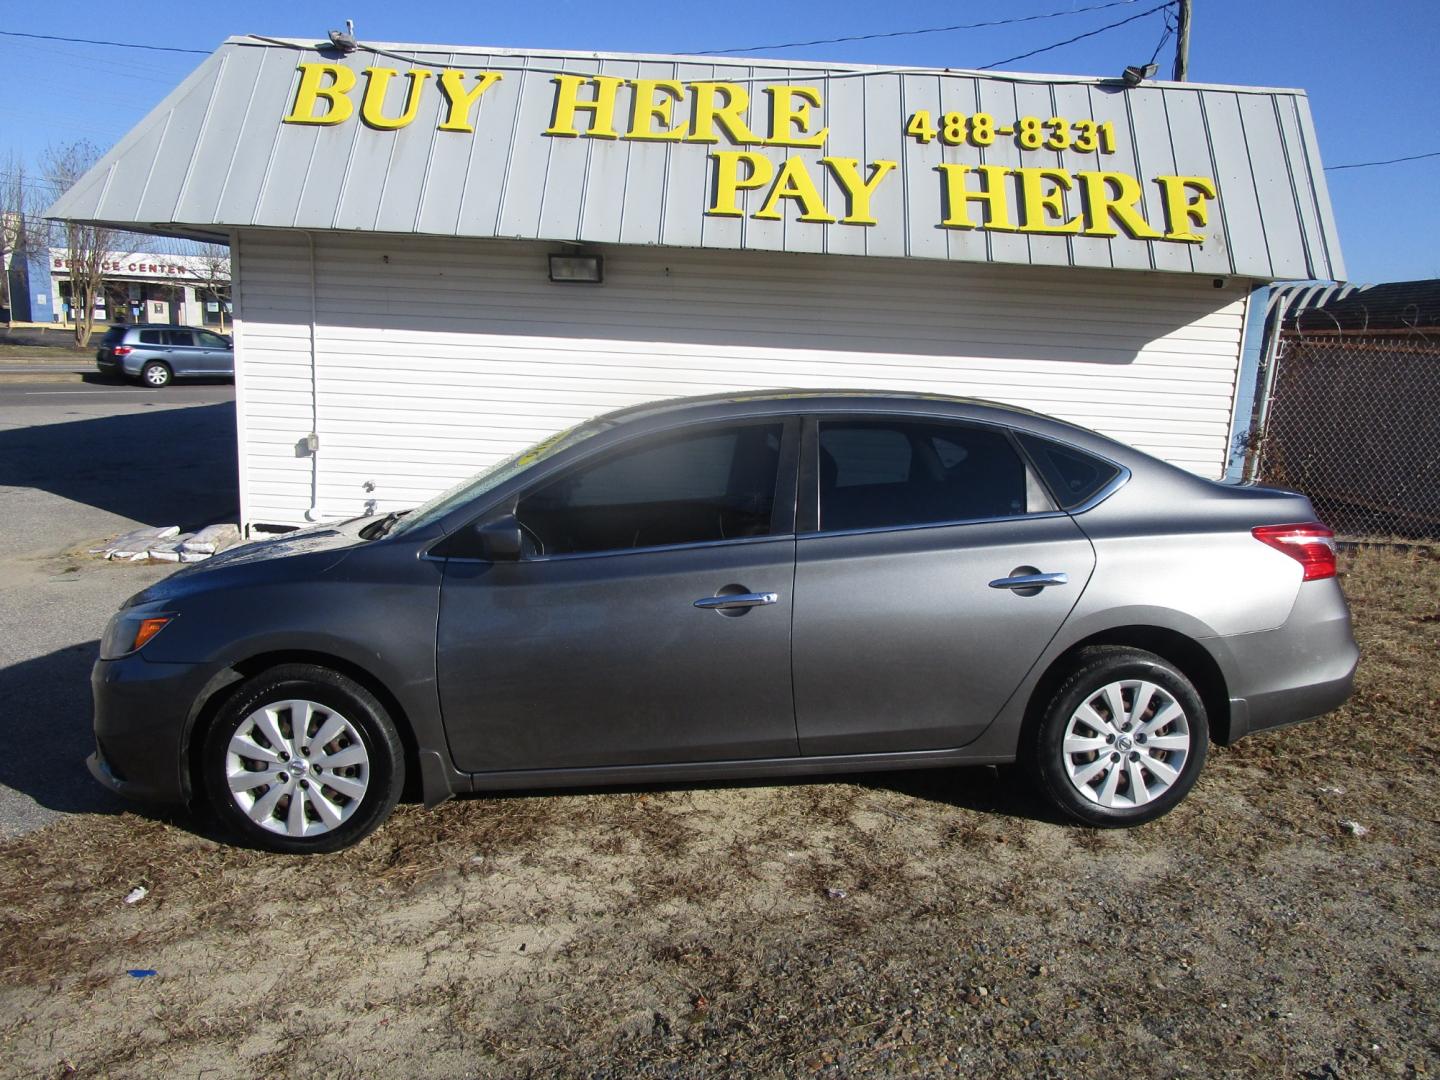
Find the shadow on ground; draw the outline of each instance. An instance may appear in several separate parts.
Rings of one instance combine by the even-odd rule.
[[[109,327],[104,324],[97,324],[89,345],[83,350],[76,346],[73,330],[57,327],[0,327],[0,346],[17,350],[37,348],[52,350],[63,349],[89,356],[94,354],[94,345]]]
[[[219,521],[235,521],[238,501],[234,402],[181,408],[166,408],[0,431],[0,487],[32,487],[152,526],[178,525],[186,531]]]
[[[1036,795],[1018,769],[1008,767],[974,766],[801,777],[768,777],[751,779],[695,781],[574,788],[543,788],[487,792],[472,797],[487,799],[528,798],[553,795],[608,794],[637,794],[680,791],[731,790],[759,787],[799,788],[827,784],[852,784],[871,789],[889,791],[919,800],[990,815],[1057,824],[1069,823]]]

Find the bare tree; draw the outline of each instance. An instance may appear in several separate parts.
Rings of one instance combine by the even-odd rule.
[[[12,271],[23,277],[24,266],[15,266],[16,261],[25,259],[36,250],[44,251],[48,237],[48,225],[38,216],[41,182],[27,172],[23,160],[11,151],[0,163],[0,307],[12,309],[10,286]]]
[[[114,249],[117,231],[103,226],[65,220],[57,226],[66,254],[66,265],[70,286],[70,305],[76,343],[79,348],[86,348],[93,330],[95,301],[103,289],[103,268],[107,255]],[[87,139],[72,143],[52,145],[45,153],[41,161],[44,178],[53,188],[57,196],[78,182],[100,157],[102,151]]]
[[[218,305],[219,327],[222,333],[227,331],[226,306],[230,298],[231,280],[231,263],[229,247],[225,245],[205,243],[197,245],[197,254],[199,261],[192,273],[196,292],[204,298],[209,298]]]

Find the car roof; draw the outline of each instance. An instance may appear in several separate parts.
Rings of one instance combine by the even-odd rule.
[[[915,391],[842,388],[828,389],[793,388],[727,392],[662,400],[619,409],[596,417],[592,423],[633,432],[660,429],[688,422],[760,415],[875,413],[940,416],[1003,425],[1069,443],[1122,463],[1141,453],[1089,428],[1023,407],[984,399]]]
[[[863,408],[868,404],[938,404],[979,407],[1025,416],[1050,419],[1035,411],[990,400],[914,391],[859,389],[786,389],[725,392],[662,400],[624,408],[601,415],[598,419],[617,423],[669,413],[703,410],[707,413],[726,411],[722,407],[727,405],[742,406],[775,403],[782,409],[795,408],[798,402],[807,407],[832,404],[839,407]]]
[[[206,327],[183,324],[166,323],[162,324],[154,323],[134,324],[123,324],[112,326],[111,329],[139,330],[146,329],[188,329],[192,330],[211,329]]]
[[[1078,435],[1113,442],[1092,430],[1028,408],[987,399],[918,391],[837,388],[834,389],[781,389],[727,392],[662,400],[619,409],[596,417],[596,422],[629,426],[640,421],[713,418],[756,414],[842,412],[939,413],[1006,424],[1020,421],[1019,426],[1040,432],[1050,428],[1052,434]]]

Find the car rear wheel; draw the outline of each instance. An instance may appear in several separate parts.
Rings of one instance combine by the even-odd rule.
[[[1122,647],[1099,647],[1081,651],[1073,668],[1058,686],[1028,737],[1026,759],[1035,784],[1051,803],[1072,819],[1101,827],[1123,827],[1150,821],[1168,812],[1184,798],[1199,776],[1208,752],[1208,721],[1203,703],[1190,680],[1161,657],[1142,650]]]
[[[168,385],[172,380],[172,372],[166,364],[158,361],[151,361],[144,365],[141,372],[141,379],[144,384],[153,388],[162,388]]]
[[[252,678],[227,700],[209,728],[202,751],[203,784],[217,813],[229,827],[256,846],[287,853],[330,853],[355,843],[379,826],[393,810],[404,783],[404,753],[393,721],[373,694],[346,676],[316,665],[296,664],[275,667]]]

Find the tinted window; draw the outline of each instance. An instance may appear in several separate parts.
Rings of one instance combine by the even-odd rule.
[[[654,439],[580,467],[522,497],[515,511],[538,555],[567,554],[726,540],[770,534],[783,425],[777,423],[727,426]]]
[[[126,328],[122,326],[114,326],[107,330],[101,342],[107,345],[115,345],[122,341],[126,332]]]
[[[1098,492],[1120,473],[1119,467],[1068,446],[1030,435],[1016,433],[1061,507],[1067,509],[1080,505]]]
[[[158,345],[162,344],[162,332],[158,330],[143,330],[138,332],[138,337],[141,344],[150,345]]]
[[[195,336],[199,345],[206,348],[215,349],[229,349],[230,347],[227,341],[219,335],[206,331],[195,331]]]
[[[879,420],[821,422],[819,429],[820,515],[822,531],[913,525],[949,521],[1005,517],[1051,509],[1047,499],[1037,492],[1017,451],[1002,431],[985,427],[939,422]]]
[[[911,474],[912,450],[906,434],[894,427],[843,426],[826,424],[822,429],[821,442],[822,454],[827,454],[834,467],[832,479],[834,488],[844,488],[905,483]]]
[[[188,330],[171,330],[169,333],[169,344],[173,346],[195,346],[194,334]]]

